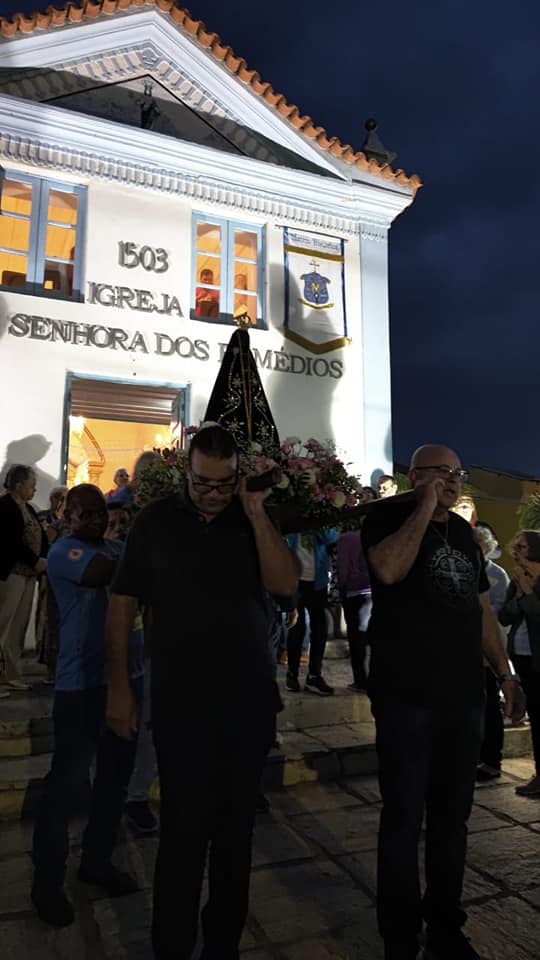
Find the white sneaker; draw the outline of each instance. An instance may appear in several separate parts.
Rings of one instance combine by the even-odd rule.
[[[4,699],[9,698],[11,694],[8,690],[4,690],[0,688],[0,699]]]
[[[15,690],[20,691],[28,691],[31,689],[31,685],[23,681],[13,680],[15,681],[7,681],[7,686]]]

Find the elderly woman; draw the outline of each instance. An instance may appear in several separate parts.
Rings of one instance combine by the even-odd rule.
[[[522,530],[515,537],[511,545],[511,550],[515,565],[512,579],[507,592],[505,602],[499,613],[499,621],[505,626],[510,626],[508,641],[509,654],[516,671],[520,676],[526,699],[526,707],[530,723],[536,774],[529,783],[516,788],[516,793],[523,796],[540,796],[540,531]]]
[[[36,616],[36,646],[38,654],[38,661],[47,667],[47,677],[43,683],[53,684],[55,672],[59,641],[59,618],[57,604],[53,593],[49,586],[47,576],[40,577],[38,601]],[[49,509],[40,512],[38,516],[50,546],[66,532],[63,516],[68,487],[64,486],[59,486],[52,489],[49,500]]]
[[[115,472],[113,476],[114,487],[105,494],[105,497],[107,501],[114,497],[124,488],[128,486],[130,479],[128,471],[125,467],[120,467]]]
[[[2,655],[4,670],[0,679],[3,685],[16,690],[26,690],[30,687],[22,678],[19,666],[31,612],[37,577],[46,570],[47,562],[45,558],[48,550],[48,542],[35,511],[30,505],[36,490],[36,477],[32,468],[24,465],[16,465],[10,468],[4,482],[7,494],[0,499],[0,529],[2,533],[0,540],[0,651]],[[9,695],[9,690],[3,689],[0,693],[2,697]]]

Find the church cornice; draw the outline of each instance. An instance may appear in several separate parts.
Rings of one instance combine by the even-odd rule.
[[[10,160],[52,172],[58,171],[80,182],[99,180],[184,196],[197,201],[228,207],[232,210],[346,234],[356,234],[370,223],[378,232],[386,231],[392,221],[412,200],[410,196],[361,184],[352,184],[211,149],[149,131],[125,126],[42,103],[34,103],[8,96],[0,96],[0,155],[5,166]]]

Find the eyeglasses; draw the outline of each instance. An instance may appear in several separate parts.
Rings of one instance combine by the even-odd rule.
[[[238,481],[237,475],[233,481],[222,483],[210,483],[200,480],[195,479],[196,475],[191,472],[191,480],[194,490],[204,495],[210,494],[211,492],[215,491],[221,494],[226,494],[232,492],[237,485]]]
[[[466,469],[458,468],[451,468],[446,465],[435,465],[431,466],[422,466],[415,469],[436,471],[441,478],[448,479],[454,479],[462,483],[467,483],[469,480],[469,473]]]

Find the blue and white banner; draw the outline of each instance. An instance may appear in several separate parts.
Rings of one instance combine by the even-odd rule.
[[[350,341],[347,335],[344,283],[344,241],[339,238],[284,227],[285,302],[284,335],[314,354],[320,354],[349,345]]]

